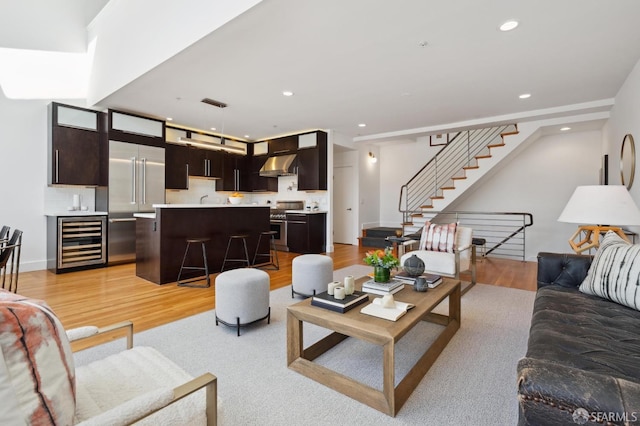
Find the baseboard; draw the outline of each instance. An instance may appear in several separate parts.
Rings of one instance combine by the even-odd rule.
[[[46,270],[47,268],[47,262],[48,261],[45,260],[41,261],[28,261],[24,262],[24,261],[20,262],[20,267],[19,272],[29,272],[33,271]]]

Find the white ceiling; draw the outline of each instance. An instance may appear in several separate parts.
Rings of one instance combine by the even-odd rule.
[[[314,128],[332,129],[350,138],[482,119],[613,98],[640,56],[640,1],[634,0],[483,0],[403,0],[394,2],[381,0],[328,0],[322,1],[266,0],[100,102],[100,106],[140,112],[160,117],[173,117],[175,123],[203,129],[214,126],[224,133],[253,140]],[[511,17],[520,20],[519,28],[504,34],[496,28]],[[205,96],[229,104],[223,110],[200,103]],[[291,98],[281,96],[284,89],[296,92]],[[528,100],[517,99],[524,92],[533,94]]]

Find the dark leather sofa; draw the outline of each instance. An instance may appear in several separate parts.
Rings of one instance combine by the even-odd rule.
[[[519,425],[628,424],[640,424],[640,312],[602,298],[581,293],[578,288],[586,276],[592,260],[590,256],[568,254],[540,253],[538,257],[538,288],[534,306],[526,356],[518,362],[517,371],[518,377]]]

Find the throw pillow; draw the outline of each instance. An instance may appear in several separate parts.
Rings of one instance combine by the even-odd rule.
[[[595,255],[586,277],[578,289],[584,293],[599,296],[640,311],[640,245],[632,245],[610,230],[605,236],[598,250]]]
[[[18,413],[24,420],[24,424],[51,425],[72,425],[75,408],[75,377],[73,359],[69,343],[61,323],[44,302],[0,290],[0,352],[3,357],[6,376],[19,405]]]
[[[453,253],[455,249],[455,236],[457,224],[453,223],[441,225],[437,225],[427,221],[424,225],[419,248],[423,250],[447,252]]]

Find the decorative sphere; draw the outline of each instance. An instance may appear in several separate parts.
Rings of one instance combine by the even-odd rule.
[[[423,261],[418,257],[415,254],[404,261],[403,267],[407,274],[412,277],[417,277],[423,273],[425,269],[425,265]]]

